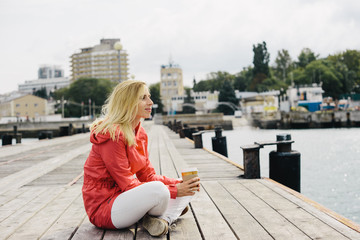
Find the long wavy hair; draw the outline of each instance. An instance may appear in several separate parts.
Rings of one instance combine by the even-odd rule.
[[[118,140],[120,133],[122,133],[126,141],[129,146],[136,145],[135,135],[132,126],[132,124],[135,120],[138,109],[138,105],[140,97],[144,94],[145,90],[147,87],[145,82],[134,80],[128,80],[118,84],[107,99],[105,103],[102,108],[102,117],[98,119],[93,122],[90,128],[96,135],[100,133],[106,134],[105,133],[109,132],[110,136],[113,141]]]

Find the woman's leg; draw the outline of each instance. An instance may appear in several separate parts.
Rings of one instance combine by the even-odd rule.
[[[193,196],[187,196],[183,197],[178,197],[175,199],[170,199],[168,206],[166,210],[163,215],[162,215],[159,217],[167,221],[169,224],[170,225],[178,219],[182,212],[184,210],[191,200]]]
[[[166,211],[170,197],[170,194],[168,189],[163,183],[158,181],[154,181],[143,184],[137,187],[123,193],[118,196],[115,200],[111,210],[111,218],[113,223],[116,228],[123,228],[128,227],[132,225],[138,221],[147,213],[154,216],[161,216]]]

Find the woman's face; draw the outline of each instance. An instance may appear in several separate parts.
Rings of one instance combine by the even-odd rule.
[[[150,97],[152,97],[151,96],[147,87],[145,87],[144,92],[140,97],[138,105],[138,111],[136,116],[138,119],[141,118],[148,118],[150,117],[153,103]]]

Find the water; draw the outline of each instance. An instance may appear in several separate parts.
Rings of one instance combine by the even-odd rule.
[[[228,157],[233,161],[243,165],[243,153],[240,146],[252,144],[256,141],[276,140],[276,134],[286,133],[290,133],[293,141],[292,149],[301,152],[301,193],[311,199],[317,202],[355,222],[360,223],[360,128],[324,129],[280,130],[266,130],[249,127],[239,127],[231,131],[223,131],[223,136],[226,136],[228,148]],[[276,150],[276,146],[266,146],[260,150],[261,177],[269,177],[269,151]],[[211,137],[215,136],[214,132],[203,133],[203,143],[205,148],[212,149]]]

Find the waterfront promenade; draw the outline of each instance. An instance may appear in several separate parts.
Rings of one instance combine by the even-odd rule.
[[[179,177],[181,170],[187,167],[198,167],[201,180],[201,191],[195,195],[190,206],[191,211],[178,220],[176,229],[160,239],[250,239],[360,239],[359,226],[305,198],[301,195],[268,179],[246,180],[240,177],[243,173],[239,167],[230,163],[224,158],[203,149],[195,149],[193,143],[187,139],[182,139],[166,127],[145,121],[144,124],[149,136],[150,159],[158,173],[172,177]],[[89,222],[83,207],[81,192],[82,180],[82,167],[90,150],[89,133],[35,142],[27,145],[9,146],[0,148],[0,239],[153,239],[139,224],[128,229],[115,231],[98,229]]]

